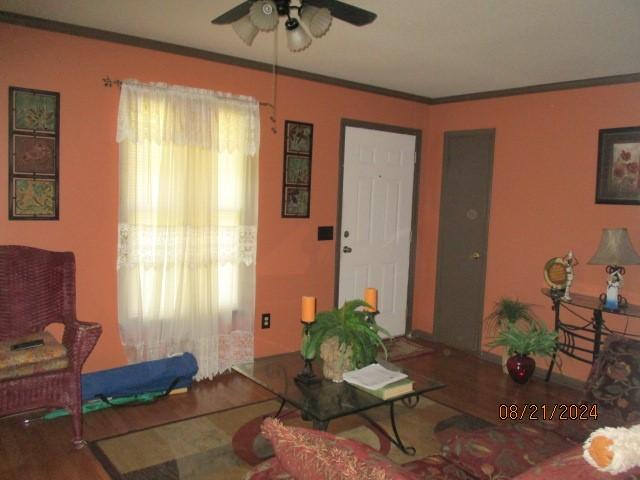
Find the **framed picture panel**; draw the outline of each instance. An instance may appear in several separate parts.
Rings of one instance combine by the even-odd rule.
[[[627,127],[625,128],[604,129],[599,131],[598,163],[596,193],[596,203],[605,204],[640,204],[640,127]]]
[[[313,132],[313,124],[291,121],[285,121],[285,137],[282,202],[282,217],[289,218],[308,218],[310,214],[310,198]]]
[[[14,87],[9,87],[9,220],[57,220],[59,216],[59,121],[60,93]]]

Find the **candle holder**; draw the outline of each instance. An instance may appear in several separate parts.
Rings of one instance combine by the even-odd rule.
[[[376,314],[377,316],[380,312],[378,310],[374,311],[369,311],[367,310],[365,314],[366,317],[366,321],[371,324],[377,323],[375,321]]]
[[[307,351],[308,344],[310,340],[310,324],[303,321],[304,325],[303,336],[303,341],[301,350],[301,354],[304,359],[304,366],[302,371],[294,377],[295,382],[306,385],[318,383],[322,380],[313,373],[312,364],[313,357],[309,357],[309,353]]]

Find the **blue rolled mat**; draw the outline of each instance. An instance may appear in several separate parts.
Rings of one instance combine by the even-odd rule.
[[[177,380],[173,388],[191,387],[193,376],[197,373],[198,369],[197,361],[192,354],[187,352],[183,354],[162,359],[133,364],[121,367],[81,375],[82,389],[82,402],[93,399],[100,395],[106,397],[117,397],[135,395],[150,392],[158,392],[165,391]]]

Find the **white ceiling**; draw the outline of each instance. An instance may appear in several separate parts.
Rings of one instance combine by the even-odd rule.
[[[335,19],[327,35],[314,41],[308,49],[299,53],[290,53],[285,46],[284,25],[279,26],[278,64],[290,68],[417,95],[433,98],[640,72],[640,0],[344,0],[349,3],[378,13],[376,21],[365,27],[356,27]],[[214,26],[209,21],[242,2],[236,0],[0,0],[0,10],[142,37],[268,63],[272,62],[274,55],[274,33],[260,33],[251,47],[246,46],[229,26]]]

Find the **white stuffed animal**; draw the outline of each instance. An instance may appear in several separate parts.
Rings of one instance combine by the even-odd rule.
[[[622,473],[634,467],[640,466],[640,424],[629,428],[620,427],[616,428],[608,427],[602,428],[595,431],[591,434],[584,444],[584,448],[583,455],[586,461],[594,467],[601,471],[615,474]]]

